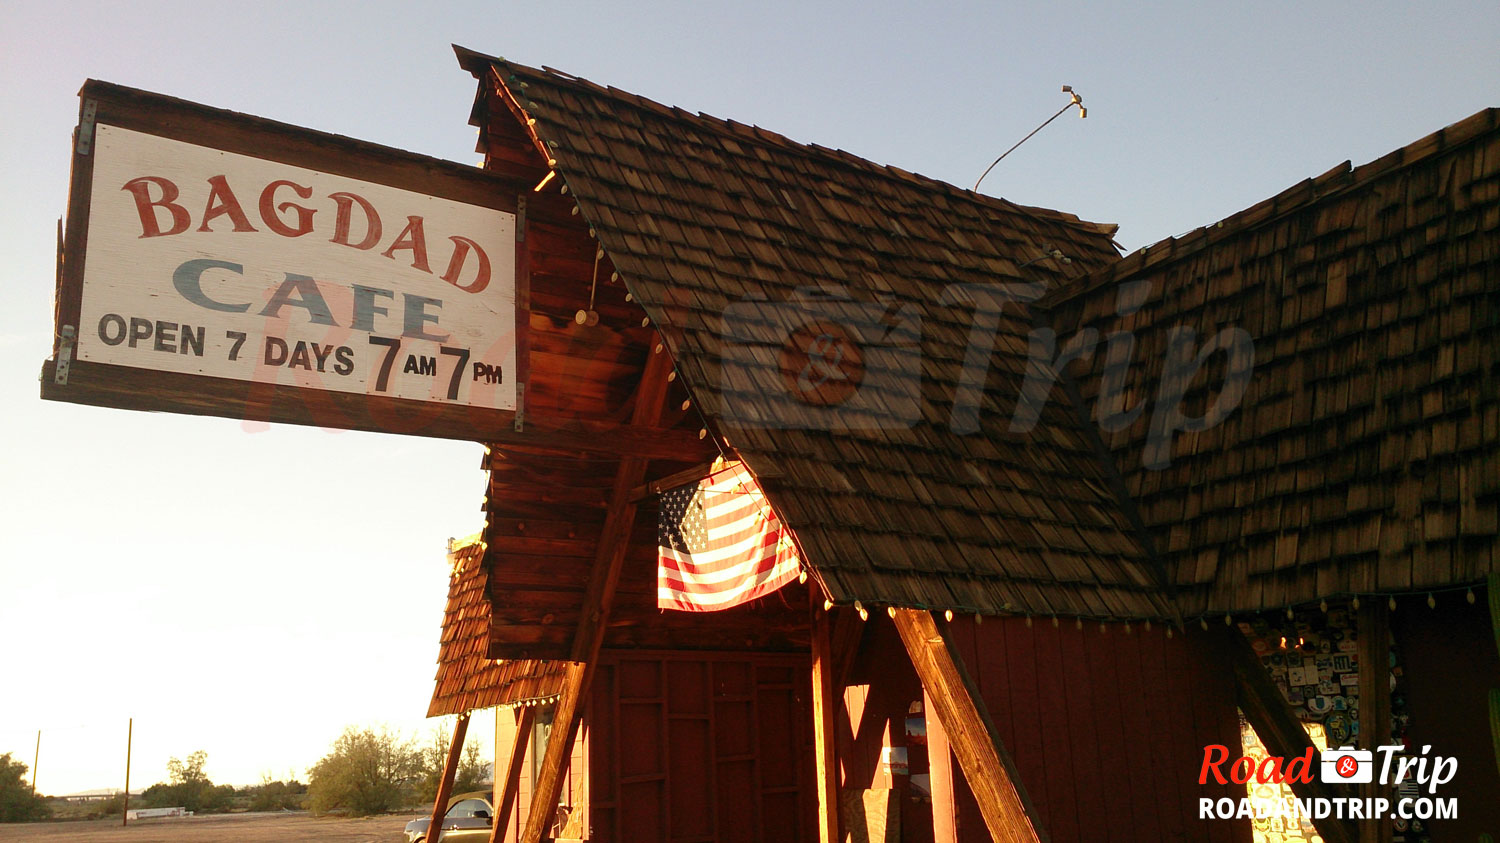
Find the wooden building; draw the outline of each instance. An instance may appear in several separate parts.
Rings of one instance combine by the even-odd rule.
[[[1390,733],[1388,631],[1401,654],[1412,737],[1460,760],[1460,816],[1431,840],[1500,834],[1500,783],[1489,738],[1489,688],[1500,688],[1500,655],[1488,644],[1500,490],[1497,324],[1500,320],[1500,132],[1495,111],[1484,112],[1365,167],[1342,166],[1220,223],[1121,259],[1108,226],[989,197],[732,121],[685,112],[584,80],[459,49],[459,63],[479,81],[473,112],[486,169],[520,196],[518,305],[527,311],[516,441],[491,447],[484,539],[456,551],[432,716],[500,706],[495,840],[668,841],[1251,840],[1251,820],[1200,819],[1200,800],[1242,797],[1244,786],[1198,783],[1205,745],[1241,745],[1240,710],[1276,754],[1298,755],[1310,740],[1249,639],[1292,608],[1357,615],[1362,734]],[[716,458],[744,461],[797,541],[806,581],[722,613],[656,609],[656,492],[702,477]],[[821,403],[772,388],[786,369],[777,307],[816,310],[856,331],[868,354],[856,394]],[[1255,366],[1237,406],[1216,419],[1234,355],[1208,352],[1180,383],[1163,383],[1163,360],[1197,355],[1207,338],[1235,327],[1253,342]],[[1328,841],[1393,839],[1391,823],[1319,821]],[[1034,352],[1046,336],[1098,340],[1071,363]],[[1162,407],[1177,413],[1161,450]],[[551,442],[547,429],[592,431]],[[1315,781],[1298,795],[1340,794]]]

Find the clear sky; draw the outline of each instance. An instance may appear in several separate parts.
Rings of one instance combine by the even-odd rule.
[[[1097,3],[694,3],[98,2],[0,0],[0,403],[0,748],[31,762],[37,729],[43,731],[39,789],[59,793],[121,785],[126,718],[136,718],[133,786],[164,779],[167,757],[204,749],[214,781],[239,784],[306,772],[345,724],[387,723],[415,734],[428,701],[446,584],[444,539],[478,530],[483,484],[479,445],[42,403],[36,375],[50,348],[56,219],[64,213],[77,89],[91,77],[466,163],[478,163],[467,117],[475,85],[453,60],[450,43],[563,70],[694,110],[751,123],[968,187],[995,156],[1064,104],[1063,83],[1082,94],[1090,117],[1058,119],[985,180],[985,192],[1123,225],[1118,240],[1130,249],[1215,221],[1347,159],[1361,164],[1500,100],[1500,5],[1491,0],[1441,2]]]

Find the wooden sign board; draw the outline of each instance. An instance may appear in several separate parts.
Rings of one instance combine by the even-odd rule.
[[[524,364],[523,315],[517,308],[518,238],[524,229],[515,188],[481,170],[90,80],[82,89],[66,233],[60,256],[54,354],[42,373],[43,398],[134,409],[160,410],[477,440],[492,439],[514,424],[519,402],[518,365]]]

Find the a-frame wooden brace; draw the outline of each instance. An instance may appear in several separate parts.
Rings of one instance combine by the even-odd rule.
[[[1249,643],[1238,629],[1228,628],[1223,632],[1220,649],[1223,657],[1233,671],[1240,709],[1271,755],[1291,759],[1304,755],[1309,748],[1314,748],[1313,781],[1307,783],[1293,782],[1289,784],[1297,798],[1337,797],[1350,794],[1336,792],[1320,778],[1316,750],[1306,731],[1265,669]],[[1314,826],[1327,843],[1355,843],[1359,836],[1350,822],[1331,817],[1313,820]]]
[[[460,762],[470,716],[467,711],[458,716],[446,761],[435,799],[429,825],[428,839],[436,840],[446,813],[447,803],[452,794],[452,790],[458,766]]]
[[[814,725],[815,778],[818,800],[818,843],[839,843],[838,771],[835,740],[835,721],[840,705],[838,690],[843,682],[838,679],[834,661],[832,624],[828,612],[813,599],[812,618],[811,676],[812,680],[812,706]]]
[[[638,507],[633,491],[644,482],[647,459],[627,455],[619,463],[584,602],[585,613],[579,623],[544,754],[521,843],[541,843],[546,830],[551,826],[582,710],[588,696],[628,545],[629,536]],[[672,364],[670,356],[660,345],[649,356],[636,393],[631,425],[654,427],[662,418]]]
[[[1039,843],[1047,839],[1036,818],[1036,814],[974,683],[934,617],[928,611],[897,608],[893,612],[896,628],[908,653],[979,807],[993,840],[1005,843]]]
[[[1359,727],[1360,745],[1370,749],[1391,743],[1391,697],[1389,681],[1389,641],[1390,631],[1388,605],[1379,599],[1371,599],[1357,611],[1358,670],[1360,698]],[[1393,823],[1386,817],[1359,822],[1359,843],[1390,843],[1394,835]],[[1377,775],[1368,783],[1360,786],[1360,796],[1371,799],[1379,797],[1393,798],[1390,788],[1381,784]]]

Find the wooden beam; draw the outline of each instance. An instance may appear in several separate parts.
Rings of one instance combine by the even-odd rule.
[[[1389,679],[1389,614],[1387,604],[1378,598],[1370,598],[1358,611],[1357,643],[1359,690],[1359,744],[1372,750],[1391,743],[1391,703]],[[1359,822],[1359,843],[1390,843],[1393,837],[1393,823],[1386,817]],[[1368,799],[1393,797],[1390,788],[1381,785],[1376,775],[1371,782],[1359,786],[1359,795]]]
[[[1297,718],[1244,636],[1237,628],[1226,628],[1213,634],[1220,636],[1219,649],[1223,659],[1233,670],[1239,707],[1271,755],[1291,759],[1305,755],[1309,747],[1314,750],[1313,781],[1306,783],[1292,782],[1291,787],[1296,797],[1305,799],[1344,796],[1349,794],[1337,792],[1321,780],[1316,749],[1301,721]],[[1354,843],[1358,835],[1350,822],[1331,817],[1311,820],[1326,843]]]
[[[532,810],[522,837],[522,843],[540,843],[545,830],[550,826],[578,726],[578,717],[588,696],[598,656],[605,634],[638,505],[630,499],[632,490],[643,482],[647,460],[636,455],[622,458],[617,469],[605,522],[601,534],[583,604],[584,612],[574,636],[570,659],[538,778],[534,785]],[[662,417],[672,363],[669,355],[662,351],[649,356],[635,398],[631,421],[634,426],[653,427]]]
[[[832,624],[831,634],[834,686],[841,690],[847,683],[848,676],[857,658],[866,622],[859,619],[857,612],[850,607],[838,609]],[[818,599],[817,589],[810,589],[809,596],[810,601]]]
[[[448,800],[451,796],[456,773],[460,762],[470,715],[466,712],[458,716],[444,768],[437,792],[428,830],[427,838],[434,841],[438,839],[446,813]]]
[[[1037,820],[1034,809],[975,685],[932,614],[922,610],[898,608],[894,612],[895,624],[927,696],[931,700],[993,839],[1001,843],[1039,843],[1047,839]]]
[[[951,747],[941,721],[934,713],[936,704],[931,695],[924,690],[924,716],[926,720],[926,729],[933,817],[934,843],[958,843],[958,824],[955,785],[953,774]]]
[[[515,732],[504,768],[504,775],[495,775],[493,805],[495,813],[489,843],[501,843],[505,838],[518,791],[520,775],[534,723],[535,706],[526,705],[515,708]],[[497,708],[497,744],[499,733],[499,719],[504,709]],[[497,757],[495,770],[500,770]]]
[[[654,480],[637,487],[631,491],[631,501],[638,502],[660,492],[688,484],[706,477],[712,469],[712,463],[706,462],[675,473]]]
[[[817,784],[819,843],[839,843],[838,772],[835,738],[835,717],[839,708],[838,688],[835,683],[829,613],[820,606],[814,593],[810,598],[812,618],[811,674],[812,688],[812,710],[814,727],[815,780]]]

